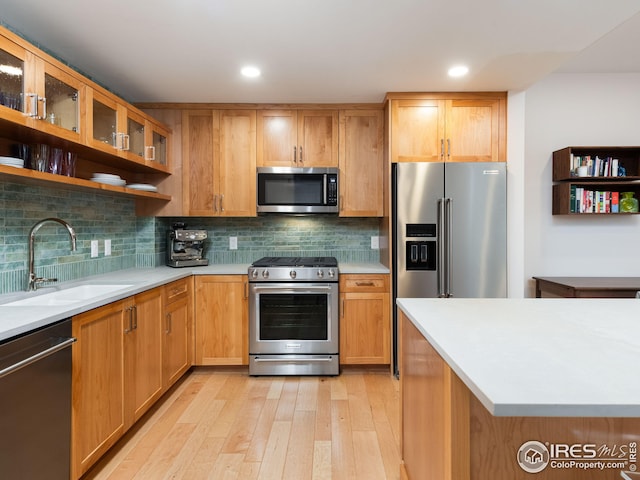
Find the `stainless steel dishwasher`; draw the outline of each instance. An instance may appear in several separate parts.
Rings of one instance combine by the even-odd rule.
[[[75,340],[71,335],[71,319],[66,319],[33,332],[0,343],[0,477],[15,480],[47,479],[52,480],[68,480],[70,475],[71,382],[72,368],[71,345]]]

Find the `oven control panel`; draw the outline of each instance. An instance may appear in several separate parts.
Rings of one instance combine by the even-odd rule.
[[[248,271],[249,282],[265,282],[269,281],[273,282],[282,281],[312,281],[337,282],[339,274],[337,268],[328,267],[250,267]]]

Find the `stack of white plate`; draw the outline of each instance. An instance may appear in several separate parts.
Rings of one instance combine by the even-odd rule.
[[[120,176],[112,174],[102,173],[94,173],[91,180],[96,182],[114,186],[126,186],[126,180],[122,179]]]
[[[157,192],[157,187],[153,185],[149,184],[127,184],[126,187],[129,188],[137,190],[152,192]]]
[[[24,160],[19,158],[11,157],[0,156],[0,165],[5,165],[12,166],[18,168],[24,168]]]

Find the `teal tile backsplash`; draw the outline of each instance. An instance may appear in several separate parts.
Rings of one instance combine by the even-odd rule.
[[[378,234],[378,220],[374,218],[343,218],[321,215],[304,217],[288,216],[264,216],[252,218],[166,218],[136,217],[134,199],[95,192],[82,192],[58,187],[52,188],[18,184],[0,178],[0,294],[25,290],[28,266],[28,234],[33,224],[47,217],[58,217],[70,223],[77,232],[77,252],[70,252],[69,236],[63,226],[53,223],[44,225],[36,234],[35,255],[36,272],[40,276],[67,281],[129,268],[152,267],[165,264],[167,232],[174,221],[185,221],[188,228],[204,228],[210,233],[205,253],[211,264],[228,263],[249,263],[263,256],[275,255],[284,256],[335,256],[340,262],[379,262],[379,251],[370,249],[370,237]],[[99,240],[99,258],[90,258],[90,240]],[[104,239],[112,239],[112,256],[104,257]],[[237,236],[238,250],[229,250],[229,236]]]
[[[340,218],[336,216],[321,215],[305,216],[288,216],[273,215],[250,218],[174,218],[162,219],[160,227],[164,227],[165,231],[158,234],[166,236],[166,232],[174,221],[184,221],[188,228],[199,228],[206,229],[209,235],[205,254],[211,263],[249,263],[263,256],[334,256],[341,262],[379,262],[379,252],[370,248],[371,236],[378,235],[378,218]],[[229,236],[237,236],[238,250],[229,250]]]
[[[48,188],[12,183],[0,179],[0,210],[2,214],[0,237],[0,294],[25,289],[28,267],[28,235],[33,225],[44,218],[57,217],[71,223],[77,234],[77,251],[71,253],[68,233],[64,227],[55,223],[47,223],[40,228],[35,237],[35,257],[36,273],[40,276],[65,281],[137,266],[137,255],[151,252],[155,262],[153,239],[149,248],[138,244],[138,230],[153,230],[154,218],[136,218],[134,203],[132,199],[97,193],[88,193],[60,188]],[[99,240],[99,258],[90,258],[90,240]],[[104,242],[107,238],[112,240],[112,255],[104,258]],[[147,236],[142,236],[142,242],[148,241]]]

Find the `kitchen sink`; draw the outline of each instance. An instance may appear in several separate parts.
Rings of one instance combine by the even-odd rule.
[[[87,285],[82,285],[40,295],[32,296],[23,299],[3,304],[1,306],[59,306],[70,305],[90,300],[96,297],[111,293],[131,287],[133,285],[117,284],[89,284]]]

